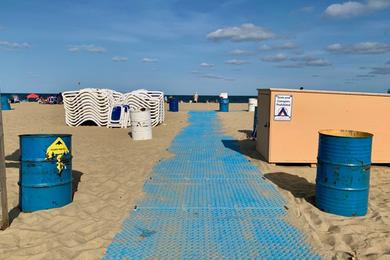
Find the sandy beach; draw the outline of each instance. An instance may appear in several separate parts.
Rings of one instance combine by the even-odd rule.
[[[134,142],[129,135],[129,129],[111,129],[88,126],[74,128],[66,126],[64,122],[64,111],[62,105],[42,105],[29,103],[14,105],[15,110],[3,112],[7,174],[8,200],[12,223],[8,229],[0,232],[0,259],[101,259],[115,234],[119,231],[123,220],[142,197],[143,184],[151,172],[153,166],[160,160],[171,156],[166,150],[177,133],[186,125],[187,110],[218,110],[218,104],[180,104],[180,113],[168,113],[165,123],[153,129],[153,140]],[[225,133],[234,137],[240,143],[241,151],[263,172],[265,177],[275,184],[288,202],[289,220],[308,235],[317,251],[326,258],[347,259],[390,259],[390,167],[373,166],[371,174],[369,213],[364,217],[344,218],[322,212],[313,205],[316,169],[305,166],[274,166],[262,161],[255,149],[255,142],[248,138],[253,122],[253,113],[246,112],[247,104],[230,104],[231,113],[218,113]],[[19,142],[18,135],[28,133],[68,133],[73,135],[73,168],[75,193],[73,202],[62,208],[26,213],[21,213],[18,209],[18,170]]]
[[[311,236],[314,245],[317,249],[325,257],[340,259],[390,259],[390,168],[383,166],[373,166],[371,170],[369,209],[368,214],[363,217],[342,217],[322,212],[314,206],[316,168],[308,166],[289,166],[271,165],[264,161],[256,151],[255,142],[247,138],[253,127],[253,112],[232,113],[219,113],[226,133],[234,137],[240,142],[241,151],[263,172],[264,176],[277,185],[279,189],[288,201],[291,221]],[[247,108],[243,104],[242,109]]]
[[[13,220],[11,226],[5,231],[0,231],[0,259],[100,259],[104,254],[106,248],[120,228],[122,221],[142,196],[143,184],[154,164],[163,158],[171,156],[166,150],[174,137],[186,123],[186,113],[173,113],[168,116],[164,124],[153,129],[153,140],[137,142],[133,141],[128,134],[130,129],[112,129],[89,126],[73,128],[65,125],[64,120],[64,110],[62,105],[42,105],[34,103],[14,105],[15,110],[3,112],[3,118],[5,137],[5,148],[7,171],[7,181],[9,208]],[[29,213],[19,213],[18,206],[18,170],[19,142],[18,135],[27,133],[68,133],[73,135],[73,169],[75,194],[73,202],[63,208],[40,211]]]

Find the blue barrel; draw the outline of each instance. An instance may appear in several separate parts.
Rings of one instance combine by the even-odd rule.
[[[220,98],[219,103],[220,108],[220,112],[229,112],[229,99],[227,98]]]
[[[20,160],[19,189],[19,206],[23,212],[28,212],[45,209],[61,207],[72,202],[72,166],[71,143],[71,135],[67,134],[39,134],[37,135],[20,135]]]
[[[343,216],[364,216],[367,212],[368,204],[371,158],[372,139],[373,135],[369,133],[347,130],[325,130],[319,132],[319,137],[318,160],[316,182],[316,206],[323,211]]]
[[[177,98],[171,98],[169,101],[169,111],[172,112],[178,112],[179,110],[179,103]]]
[[[11,109],[8,96],[4,95],[1,95],[1,109],[4,110],[11,110]]]

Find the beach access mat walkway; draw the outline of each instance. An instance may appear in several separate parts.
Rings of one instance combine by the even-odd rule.
[[[160,162],[154,167],[152,177],[144,184],[145,197],[124,221],[121,231],[116,235],[106,252],[105,259],[251,259],[255,258],[274,259],[307,259],[320,258],[312,251],[305,235],[285,220],[286,212],[284,200],[274,185],[264,178],[257,168],[248,161],[239,151],[238,143],[221,132],[220,125],[216,112],[189,112],[189,124],[174,140],[169,150],[176,156]]]

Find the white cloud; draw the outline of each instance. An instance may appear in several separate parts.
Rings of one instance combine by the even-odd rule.
[[[123,56],[114,56],[113,58],[112,56],[112,61],[117,62],[124,62],[128,61],[128,58]]]
[[[390,45],[385,43],[371,42],[360,42],[362,43],[350,44],[343,44],[337,43],[329,45],[326,49],[330,52],[340,54],[380,54],[390,52]]]
[[[276,45],[270,45],[264,44],[258,47],[259,50],[263,51],[278,50],[276,49],[283,50],[295,49],[299,47],[295,44],[291,42],[287,42],[282,44]]]
[[[73,52],[80,52],[84,51],[92,53],[102,53],[106,52],[106,50],[105,48],[96,46],[92,44],[89,44],[85,45],[73,45],[68,48],[68,51]]]
[[[390,1],[388,0],[368,0],[367,5],[370,8],[376,10],[381,10],[390,7]]]
[[[207,37],[208,39],[216,41],[222,40],[241,41],[258,41],[270,39],[275,37],[274,33],[262,27],[249,23],[243,24],[239,26],[222,28],[208,34]]]
[[[319,58],[308,55],[303,55],[305,56],[299,56],[290,58],[291,61],[293,61],[293,63],[280,65],[277,67],[284,68],[294,68],[313,67],[322,67],[331,66],[332,64],[326,60],[322,58]]]
[[[286,43],[279,45],[274,46],[278,49],[293,49],[297,48],[297,45],[291,42],[286,42]]]
[[[305,63],[306,66],[317,66],[319,67],[328,66],[332,65],[329,62],[324,59],[320,58],[315,58],[311,60],[307,60]]]
[[[348,1],[343,3],[338,3],[328,6],[324,12],[324,16],[335,18],[349,18],[364,15],[372,12],[386,9],[390,7],[390,0],[367,0],[363,2],[352,1]]]
[[[335,44],[328,45],[326,49],[329,51],[334,52],[338,52],[344,49],[344,46],[343,45],[339,43],[335,43]]]
[[[305,66],[301,63],[291,63],[289,64],[278,65],[277,67],[282,68],[301,68]]]
[[[21,43],[15,42],[11,42],[3,40],[0,40],[0,47],[6,49],[27,49],[31,47],[31,45],[29,43],[25,42]]]
[[[228,81],[233,81],[236,79],[228,78],[221,76],[213,74],[204,74],[206,75],[202,75],[199,77],[210,79],[214,79]]]
[[[361,78],[372,78],[376,76],[372,74],[359,74],[357,75],[356,76],[356,77]]]
[[[288,57],[285,55],[281,53],[278,54],[269,56],[268,56],[261,58],[262,61],[267,62],[282,62],[288,60]]]
[[[236,65],[241,65],[248,64],[249,62],[244,60],[233,59],[225,61],[225,64]]]
[[[253,55],[254,53],[250,51],[246,50],[239,49],[236,49],[229,51],[229,54],[233,55],[242,56]]]
[[[142,62],[145,63],[156,63],[158,60],[155,58],[150,58],[146,57],[142,59]]]
[[[203,62],[199,65],[202,67],[209,68],[214,67],[214,64],[210,64],[205,62]]]
[[[376,67],[372,68],[371,72],[369,72],[369,74],[374,75],[390,75],[390,67]]]
[[[332,64],[322,58],[319,58],[308,55],[303,55],[305,56],[300,56],[291,58],[292,61],[296,61],[299,64],[303,66],[313,66],[320,67],[329,66]]]
[[[345,3],[337,4],[333,4],[327,7],[327,8],[324,13],[324,15],[330,17],[347,18],[355,16],[359,16],[365,12],[365,6],[358,2],[350,1]]]

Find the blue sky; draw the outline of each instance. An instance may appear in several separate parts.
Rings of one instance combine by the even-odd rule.
[[[104,87],[124,92],[139,88],[162,90],[169,94],[190,94],[196,91],[201,94],[217,94],[224,91],[237,95],[254,95],[257,88],[272,87],[340,90],[378,92],[385,92],[390,86],[390,0],[330,1],[300,1],[296,0],[252,1],[237,0],[223,1],[186,0],[82,1],[35,1],[1,0],[0,5],[0,86],[3,92],[56,92],[86,87]]]

